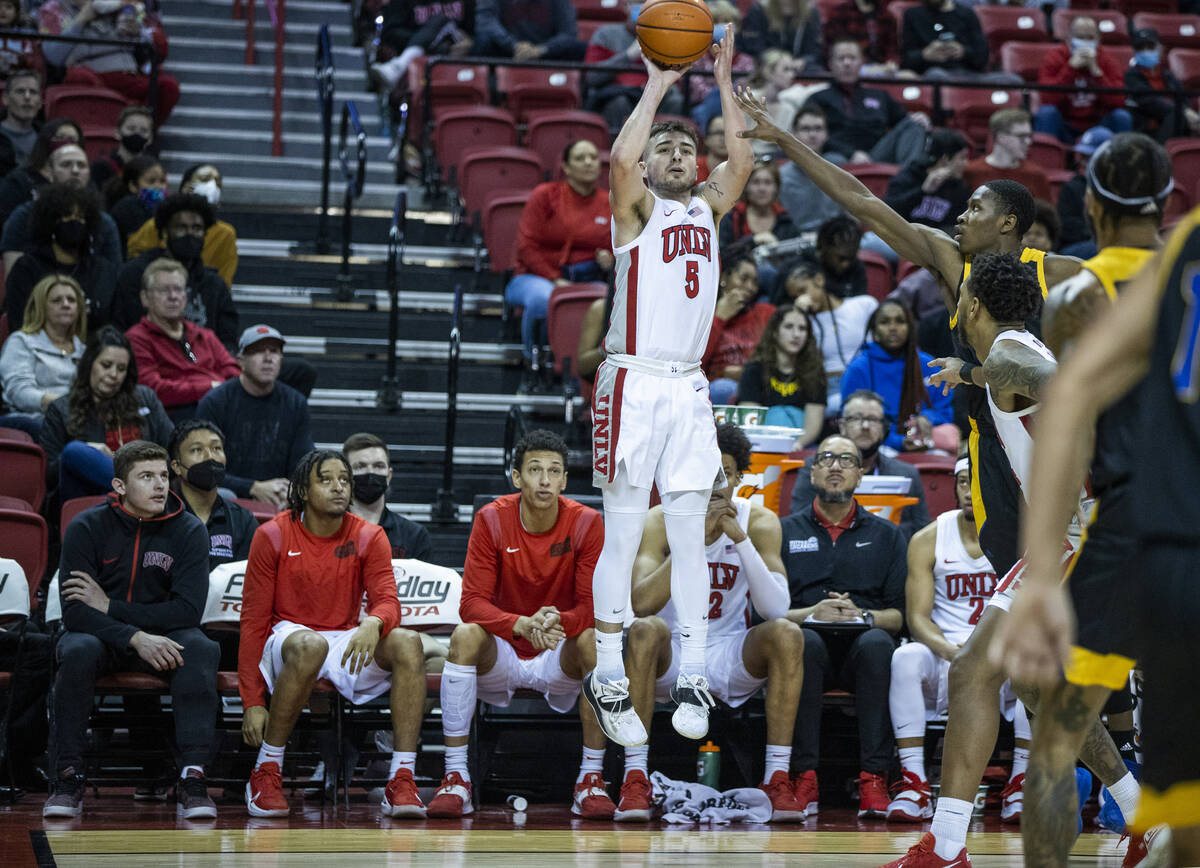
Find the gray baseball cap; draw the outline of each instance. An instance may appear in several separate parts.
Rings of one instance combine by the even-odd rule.
[[[269,339],[278,340],[281,345],[286,344],[286,340],[278,330],[272,326],[265,324],[258,324],[246,328],[242,333],[238,342],[238,354],[244,353],[247,348],[260,341]]]

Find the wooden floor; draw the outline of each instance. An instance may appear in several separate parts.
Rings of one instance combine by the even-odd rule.
[[[645,826],[587,822],[572,818],[564,805],[535,806],[522,817],[502,807],[485,808],[462,822],[436,821],[402,822],[384,818],[362,799],[346,810],[295,799],[293,814],[287,821],[250,819],[237,804],[220,804],[216,822],[191,823],[177,819],[173,803],[141,804],[120,791],[87,796],[83,819],[69,822],[42,821],[40,797],[27,797],[14,806],[0,807],[0,867],[131,868],[146,866],[242,866],[258,868],[400,866],[539,868],[543,866],[728,866],[732,858],[740,866],[878,866],[900,855],[919,838],[920,830],[858,820],[851,810],[828,810],[800,825],[713,828],[674,827],[656,823]],[[975,867],[1021,866],[1020,836],[991,817],[973,823],[968,848]],[[1085,834],[1076,842],[1071,866],[1120,866],[1124,846],[1114,834]]]

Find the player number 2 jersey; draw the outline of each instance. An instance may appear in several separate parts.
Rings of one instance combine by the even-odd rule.
[[[995,589],[998,577],[985,556],[971,557],[963,544],[958,524],[961,510],[951,510],[938,515],[934,554],[935,560],[933,572],[935,589],[931,618],[950,642],[963,643],[973,630]]]
[[[718,237],[710,206],[701,197],[692,197],[687,205],[654,196],[652,211],[643,230],[632,242],[618,247],[615,243],[616,226],[614,222],[615,290],[611,317],[604,345],[606,353],[633,355],[663,361],[700,363],[707,344],[715,308],[719,276]]]
[[[723,533],[712,545],[707,546],[705,554],[709,576],[707,641],[709,645],[747,630],[750,625],[750,588],[732,540]],[[738,526],[746,532],[752,505],[748,499],[735,497],[731,500],[737,511]],[[660,613],[674,635],[678,628],[673,604],[669,602]]]

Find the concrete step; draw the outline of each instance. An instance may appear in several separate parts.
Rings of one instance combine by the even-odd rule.
[[[163,134],[178,132],[185,133],[201,132],[207,136],[214,129],[258,131],[270,130],[274,113],[269,109],[222,109],[217,107],[180,105],[173,112]],[[295,134],[306,134],[320,136],[322,132],[320,116],[315,112],[283,112],[281,116],[284,134],[289,142]],[[381,132],[381,122],[374,102],[367,103],[356,101],[361,121],[370,136],[375,136]],[[333,124],[335,148],[340,117]]]
[[[329,2],[316,2],[312,0],[289,0],[286,5],[286,24],[317,24],[331,22],[346,25],[350,24],[351,6],[345,3]],[[232,0],[162,0],[161,5],[163,19],[169,27],[175,15],[209,17],[215,20],[232,21]],[[265,3],[257,2],[255,12],[256,20],[270,24],[270,17]],[[238,20],[239,25],[245,26],[244,21]]]
[[[214,38],[207,36],[171,36],[169,64],[172,69],[179,68],[181,62],[223,63],[244,65],[245,51],[245,36],[233,38]],[[288,67],[306,65],[311,69],[314,63],[316,33],[309,38],[292,38],[284,45],[285,63]],[[331,45],[336,70],[362,69],[364,61],[363,49],[348,45]],[[271,35],[271,41],[256,39],[255,64],[259,66],[274,66],[274,43]]]
[[[275,180],[311,181],[319,187],[321,164],[318,149],[312,157],[292,156],[285,145],[285,156],[279,159],[268,154],[249,154],[230,151],[188,150],[163,150],[160,155],[170,173],[174,174],[195,163],[210,162],[222,167],[225,187],[231,187],[229,176],[241,176],[252,186],[257,181],[272,187]],[[381,152],[370,156],[366,167],[367,184],[373,188],[369,192],[389,195],[393,198],[380,207],[389,207],[395,196],[394,169],[385,159],[386,153]],[[204,140],[189,140],[185,145],[191,147],[203,145]],[[341,200],[342,185],[336,181],[337,201]],[[335,160],[333,172],[336,180],[340,174]],[[283,201],[267,200],[279,205]],[[317,199],[309,200],[316,204]]]
[[[193,13],[188,15],[171,16],[169,22],[172,35],[170,41],[172,57],[179,38],[173,34],[185,34],[191,38],[235,39],[244,41],[246,29],[245,21],[222,16],[209,17]],[[310,42],[315,52],[315,44],[321,23],[303,23],[288,19],[286,23],[285,35],[288,44]],[[347,46],[352,44],[353,32],[349,23],[327,22],[333,44]],[[273,42],[274,32],[269,17],[256,18],[255,41]],[[202,4],[193,4],[191,9],[195,10]]]
[[[164,68],[173,74],[182,82],[181,93],[185,93],[192,85],[204,84],[224,86],[235,84],[239,86],[256,86],[274,88],[274,66],[260,62],[249,66],[236,59],[228,62],[179,61],[169,58]],[[284,71],[284,89],[309,89],[316,96],[313,64],[297,63],[286,65]],[[361,66],[353,68],[336,67],[334,78],[337,91],[350,91],[365,92],[367,79],[364,71]]]
[[[272,134],[269,122],[259,129],[231,129],[213,128],[203,132],[196,130],[176,130],[168,126],[160,133],[160,146],[163,152],[186,150],[202,142],[205,148],[217,153],[271,156]],[[295,168],[297,159],[315,160],[319,172],[322,150],[323,137],[316,133],[289,133],[283,136],[285,168],[289,173]],[[367,141],[367,164],[369,177],[379,174],[386,181],[393,177],[394,169],[387,159],[391,144],[389,139],[369,135]],[[332,146],[331,166],[335,176],[339,172],[337,131]],[[386,172],[371,172],[372,168],[378,170],[385,167]]]
[[[244,110],[273,111],[273,81],[268,77],[261,80],[237,78],[230,74],[230,80],[218,83],[187,80],[182,90],[179,107],[225,109],[235,111]],[[308,113],[314,118],[319,117],[319,102],[310,70],[306,81],[285,86],[281,108],[285,112]],[[360,109],[367,109],[373,117],[377,116],[378,96],[366,89],[364,81],[353,87],[339,86],[335,93],[335,122],[340,119],[340,105],[347,100],[354,100]]]

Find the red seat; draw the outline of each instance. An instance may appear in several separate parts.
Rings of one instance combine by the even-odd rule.
[[[529,68],[518,68],[502,66],[497,68],[497,91],[506,98],[508,108],[520,122],[526,122],[531,112],[554,110],[576,110],[580,104],[580,72],[576,70],[560,70]]]
[[[552,171],[562,163],[562,155],[567,145],[582,139],[590,141],[601,151],[609,151],[611,140],[607,125],[600,114],[576,110],[540,112],[530,116],[526,138],[527,146],[537,154],[544,169]]]
[[[903,34],[904,30],[903,21],[904,13],[909,9],[921,5],[920,0],[895,0],[887,4],[886,11],[894,17],[896,22],[896,31],[899,39],[903,40]]]
[[[1076,175],[1073,171],[1065,169],[1046,170],[1047,179],[1050,186],[1052,198],[1052,204],[1057,204],[1062,187]]]
[[[953,113],[948,125],[959,130],[974,144],[980,145],[987,140],[989,120],[992,114],[1001,109],[1023,107],[1020,91],[1015,90],[953,87],[944,87],[942,91],[943,107]]]
[[[0,494],[18,498],[32,505],[34,511],[40,511],[46,493],[46,459],[44,451],[37,444],[15,440],[0,440],[0,467],[4,468],[0,476]]]
[[[1045,27],[1045,19],[1040,9],[1030,9],[1022,7],[978,5],[973,8],[988,42],[992,58],[997,57],[1003,45],[1009,42],[1045,42],[1050,39]]]
[[[1070,23],[1077,17],[1090,17],[1096,21],[1102,44],[1129,44],[1128,20],[1124,14],[1113,10],[1095,9],[1084,10],[1076,9],[1056,9],[1052,15],[1052,35],[1055,40],[1061,42],[1069,42]]]
[[[23,499],[6,495],[0,495],[0,509],[32,512],[34,511],[31,504]]]
[[[1014,41],[1004,43],[999,50],[1001,69],[1006,72],[1014,74],[1031,83],[1036,83],[1045,56],[1057,47],[1055,43],[1043,42],[1023,42]],[[979,7],[983,8],[1002,8],[1000,7]]]
[[[848,163],[843,167],[865,185],[877,198],[884,198],[888,184],[892,178],[899,172],[900,167],[894,164],[886,163]]]
[[[554,289],[548,302],[547,323],[549,343],[553,354],[555,372],[562,374],[564,360],[571,359],[571,375],[577,375],[575,360],[584,318],[593,302],[606,296],[607,286],[603,283],[584,283],[559,286]]]
[[[954,468],[957,459],[953,456],[921,453],[901,453],[898,457],[905,462],[913,465],[919,470],[924,491],[926,502],[931,518],[935,518],[943,512],[957,508]]]
[[[2,348],[10,333],[8,323],[7,312],[0,314],[0,348]],[[3,291],[0,289],[0,303],[3,299]]]
[[[69,117],[78,122],[84,130],[115,130],[120,112],[131,103],[122,95],[106,88],[71,85],[56,85],[46,88],[44,100],[46,117]]]
[[[63,503],[60,512],[60,534],[64,535],[67,528],[77,515],[86,510],[106,502],[108,495],[95,495],[71,499]]]
[[[898,285],[902,281],[915,272],[921,270],[921,267],[910,261],[901,258],[897,268],[896,281]]]
[[[579,39],[586,43],[590,43],[594,36],[597,30],[606,25],[613,22],[590,19],[579,19],[577,22],[577,34]]]
[[[516,122],[511,113],[506,110],[485,106],[462,106],[449,109],[439,115],[435,130],[435,154],[444,171],[459,165],[465,152],[482,147],[516,146],[517,142]]]
[[[1063,169],[1066,165],[1067,156],[1070,152],[1066,145],[1053,135],[1034,132],[1033,141],[1030,147],[1028,158],[1033,162],[1048,170],[1055,169]]]
[[[1200,138],[1171,138],[1166,143],[1166,149],[1171,160],[1173,174],[1175,178],[1194,179],[1200,179]]]
[[[1200,48],[1200,15],[1164,14],[1141,10],[1134,15],[1132,20],[1134,29],[1151,28],[1157,31],[1162,45],[1166,48]]]
[[[489,253],[490,269],[494,272],[505,273],[515,268],[520,216],[531,193],[526,190],[494,194],[486,199],[482,209],[481,224],[484,243]]]
[[[878,300],[883,300],[894,288],[894,279],[890,265],[882,255],[872,250],[859,249],[858,254],[858,260],[864,264],[867,273],[868,293]]]
[[[1104,49],[1121,71],[1123,76],[1125,70],[1132,65],[1134,52],[1132,46],[1127,45],[1105,45]]]
[[[578,19],[582,19],[606,21],[624,21],[628,18],[623,0],[575,0],[574,5],[576,13]]]
[[[110,127],[104,128],[97,127],[85,129],[84,148],[89,159],[94,161],[107,155],[113,150],[114,142],[114,128]]]
[[[259,524],[263,524],[276,516],[279,511],[272,505],[256,499],[248,498],[235,498],[234,502],[243,507],[253,515]]]
[[[1200,88],[1200,50],[1176,49],[1168,53],[1167,58],[1169,69],[1179,80],[1183,87],[1190,90]]]
[[[487,67],[482,65],[440,63],[430,68],[429,97],[429,115],[440,116],[441,112],[451,108],[475,105],[486,105],[490,101]],[[407,90],[412,95],[409,99],[409,127],[416,133],[421,132],[427,115],[426,106],[425,74],[428,61],[423,57],[412,62],[407,69]],[[417,135],[410,135],[410,139],[417,140]]]
[[[21,565],[31,588],[36,588],[40,583],[46,571],[48,555],[48,528],[45,520],[34,511],[0,509],[0,555],[13,559]]]
[[[544,172],[536,154],[528,149],[513,147],[487,147],[470,151],[462,158],[459,168],[459,187],[468,216],[481,211],[489,193],[505,190],[531,190],[544,180]]]
[[[28,443],[35,443],[33,437],[23,430],[5,427],[0,427],[0,440],[7,440]]]
[[[931,86],[913,83],[895,84],[878,84],[870,83],[869,86],[876,87],[885,90],[904,106],[905,110],[909,112],[923,112],[927,114],[931,113],[933,104],[933,90]]]
[[[1110,6],[1129,17],[1139,11],[1158,13],[1178,13],[1179,4],[1178,0],[1111,0]]]
[[[1175,222],[1182,218],[1190,209],[1192,203],[1191,198],[1191,191],[1185,188],[1180,182],[1176,172],[1175,186],[1170,195],[1164,208],[1163,222]]]

